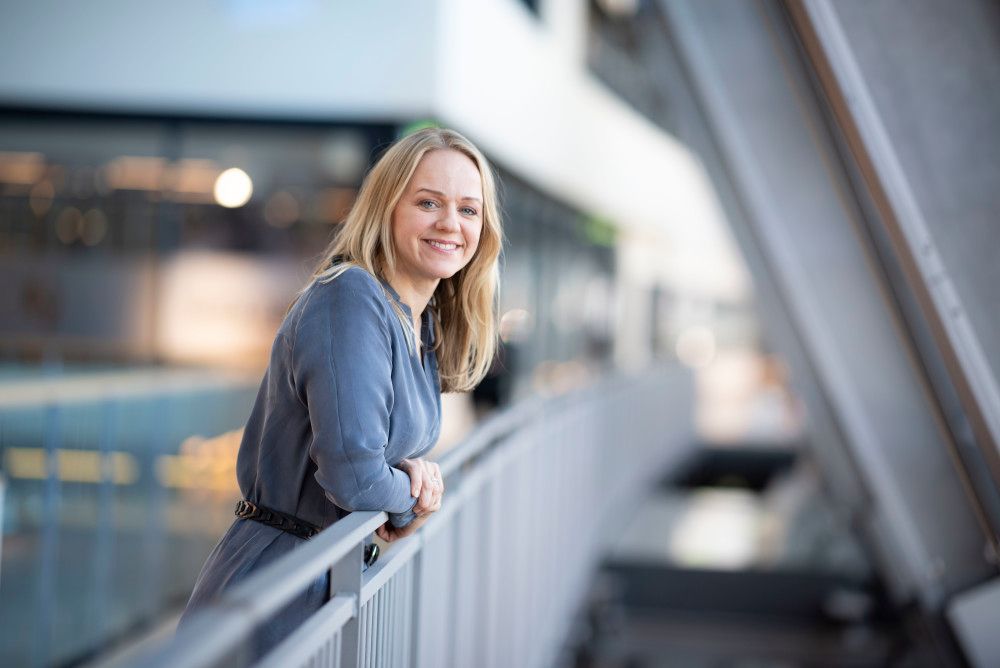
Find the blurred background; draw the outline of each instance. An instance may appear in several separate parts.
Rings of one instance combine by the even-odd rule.
[[[366,171],[389,142],[427,124],[453,127],[477,144],[497,168],[507,241],[502,264],[502,352],[489,378],[471,395],[446,395],[440,452],[455,446],[490,412],[661,364],[687,368],[694,379],[691,444],[623,527],[595,580],[570,649],[583,665],[989,665],[1000,608],[996,549],[1000,523],[1000,301],[1000,133],[1000,8],[985,0],[937,1],[506,0],[332,3],[313,0],[144,3],[38,1],[0,4],[0,665],[81,666],[177,620],[205,557],[233,519],[236,451],[277,325],[350,206]]]

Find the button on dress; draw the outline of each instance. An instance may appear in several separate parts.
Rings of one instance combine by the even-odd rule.
[[[426,308],[421,320],[422,357],[416,353],[412,332],[400,322],[389,300],[395,301],[412,322],[411,311],[387,281],[353,266],[329,283],[313,282],[287,314],[276,335],[267,368],[243,435],[237,459],[237,480],[244,499],[291,514],[324,528],[354,510],[386,510],[393,525],[403,526],[414,518],[409,476],[395,466],[401,459],[424,456],[434,445],[440,433],[441,397],[432,320]],[[303,543],[303,539],[253,520],[236,519],[207,558],[179,624],[184,625],[192,611],[215,600],[219,594]],[[328,575],[318,579],[253,636],[251,654],[256,658],[270,649],[326,601]]]

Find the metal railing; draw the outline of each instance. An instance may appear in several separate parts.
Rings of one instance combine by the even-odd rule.
[[[447,489],[442,506],[415,535],[391,543],[379,561],[362,573],[363,540],[387,519],[385,512],[354,512],[228,592],[215,605],[205,608],[171,639],[128,662],[132,666],[172,668],[247,665],[253,630],[329,571],[331,595],[329,601],[256,665],[267,666],[543,666],[554,663],[608,536],[670,464],[690,446],[692,392],[688,375],[677,369],[661,369],[636,378],[620,378],[564,396],[521,404],[486,421],[470,438],[439,459]]]

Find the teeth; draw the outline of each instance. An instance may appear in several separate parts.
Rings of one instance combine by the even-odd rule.
[[[458,246],[454,243],[442,243],[431,240],[428,240],[428,243],[437,248],[443,250],[455,250]]]

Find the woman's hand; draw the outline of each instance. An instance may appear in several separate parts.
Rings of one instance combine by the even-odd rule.
[[[443,479],[438,464],[419,458],[401,460],[398,467],[407,473],[411,482],[411,496],[416,497],[417,501],[412,510],[419,517],[440,510],[444,489]]]
[[[375,531],[376,535],[384,541],[389,542],[411,535],[429,518],[430,514],[440,509],[444,490],[443,480],[438,464],[419,458],[403,459],[397,466],[408,474],[411,482],[411,496],[418,498],[412,509],[417,517],[403,528],[397,528],[387,521]]]
[[[429,513],[418,517],[402,528],[395,528],[388,520],[375,531],[376,535],[385,542],[390,543],[395,540],[411,535],[425,523],[430,516]]]

